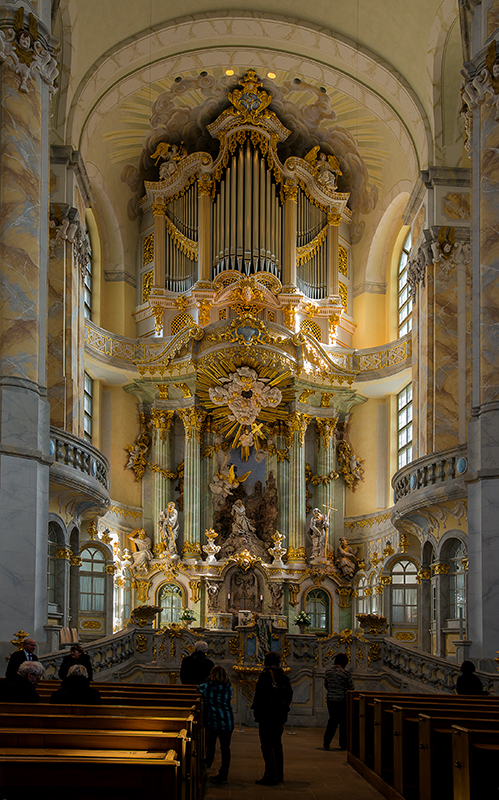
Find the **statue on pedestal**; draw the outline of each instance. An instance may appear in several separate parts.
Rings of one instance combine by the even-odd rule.
[[[256,528],[247,516],[245,506],[240,498],[233,505],[231,510],[232,520],[231,533],[222,547],[222,555],[225,557],[247,550],[250,554],[261,558],[265,558],[265,549],[263,544],[255,532]]]
[[[275,542],[274,547],[269,548],[269,553],[273,558],[272,566],[280,567],[284,566],[282,558],[286,555],[287,550],[282,546],[282,542],[285,540],[285,536],[276,531],[272,537],[272,540]]]
[[[178,537],[179,531],[178,512],[176,508],[175,502],[171,501],[167,504],[167,508],[160,512],[158,519],[159,528],[162,542],[165,546],[166,554],[171,558],[178,558],[176,544]]]
[[[327,515],[321,513],[319,508],[313,509],[310,524],[310,537],[312,544],[312,551],[310,561],[326,561],[326,555],[327,535],[329,527],[329,511]]]
[[[271,597],[271,606],[270,610],[271,614],[282,614],[283,589],[282,584],[273,583],[269,583],[269,589]]]
[[[357,567],[357,558],[350,548],[349,541],[345,538],[340,538],[339,543],[337,561],[337,567],[344,579],[351,580],[353,577]]]
[[[146,572],[149,566],[149,562],[153,559],[153,555],[151,551],[152,544],[144,529],[140,529],[135,534],[131,534],[128,538],[136,545],[137,551],[131,554],[133,566],[136,570]]]
[[[215,556],[219,553],[221,549],[221,545],[216,545],[214,541],[219,535],[212,529],[207,530],[205,535],[208,540],[207,544],[202,546],[202,550],[206,553],[207,556],[206,563],[211,564],[217,563]]]

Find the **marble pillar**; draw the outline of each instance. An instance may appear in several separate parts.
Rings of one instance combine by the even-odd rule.
[[[184,451],[184,526],[182,556],[183,560],[195,559],[201,557],[200,536],[200,464],[201,426],[204,416],[203,412],[195,407],[189,407],[178,411],[184,425],[185,434]]]
[[[173,422],[174,410],[152,409],[152,416],[154,431],[152,446],[152,462],[167,472],[172,471],[171,462],[171,429]],[[159,544],[158,519],[160,511],[164,510],[169,502],[174,499],[174,494],[171,480],[165,478],[161,472],[154,472],[153,485],[152,519],[155,544]]]
[[[316,446],[316,471],[319,476],[330,476],[335,470],[336,461],[334,431],[338,417],[331,418],[317,418],[315,422],[317,431]],[[339,509],[334,500],[336,480],[331,479],[329,483],[322,482],[318,484],[315,490],[315,504],[321,513],[327,514],[330,508]],[[335,529],[336,512],[330,510],[328,540],[326,544],[326,553],[330,550],[334,551],[337,544]]]
[[[290,418],[290,428],[291,432],[289,443],[290,460],[289,503],[289,537],[288,562],[293,562],[305,563],[306,559],[305,542],[306,516],[305,452],[305,436],[307,427],[313,417],[294,410]]]
[[[470,656],[478,659],[484,659],[484,667],[492,666],[498,646],[499,638],[499,584],[497,580],[499,565],[499,539],[497,535],[497,520],[499,508],[499,338],[498,328],[499,310],[499,235],[497,222],[499,210],[499,127],[495,109],[482,104],[473,111],[473,171],[472,175],[473,207],[472,282],[472,330],[473,340],[472,363],[472,417],[468,432],[468,451],[470,478],[468,485],[469,516],[468,521],[469,542],[468,607],[469,622],[468,637],[472,642]]]
[[[285,185],[284,190],[285,201],[284,208],[284,243],[283,286],[296,286],[296,247],[297,225],[297,202],[298,186],[290,185]]]
[[[49,468],[52,458],[49,453],[50,410],[46,392],[46,358],[48,231],[48,128],[49,90],[37,72],[29,73],[22,88],[20,75],[15,72],[11,63],[4,62],[0,74],[0,237],[1,313],[0,320],[0,492],[2,555],[0,570],[0,596],[3,612],[0,618],[0,656],[12,652],[10,641],[14,633],[22,629],[38,640],[43,648],[47,618],[47,552]]]

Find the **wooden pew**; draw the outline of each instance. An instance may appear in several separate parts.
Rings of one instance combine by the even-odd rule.
[[[178,763],[179,774],[177,799],[186,800],[190,795],[190,784],[188,780],[187,764],[190,757],[189,744],[186,729],[173,733],[153,731],[122,731],[26,728],[0,729],[0,762],[4,761],[5,757],[23,755],[26,750],[37,751],[74,751],[75,754],[80,752],[95,755],[97,750],[102,759],[106,751],[112,754],[121,753],[135,753],[134,758],[139,758],[139,753],[144,758],[164,758],[167,753],[175,753],[174,758]]]
[[[175,757],[175,751],[159,754],[158,758],[135,757],[134,753],[101,753],[97,751],[80,751],[76,753],[65,750],[49,751],[26,750],[17,754],[2,755],[0,759],[0,789],[3,800],[12,800],[27,792],[59,798],[62,792],[69,794],[73,800],[108,800],[113,797],[132,797],[140,793],[144,796],[162,798],[178,798],[180,789],[179,764]]]
[[[498,769],[499,755],[499,726],[494,730],[472,729],[460,726],[454,726],[452,737],[453,791],[453,800],[495,800],[499,795],[499,773]]]
[[[499,730],[499,714],[497,710],[485,711],[479,708],[469,708],[464,711],[455,709],[438,715],[420,714],[418,721],[419,782],[419,794],[414,795],[427,798],[431,800],[452,800],[453,796],[452,741],[453,725],[463,725],[472,728]],[[414,781],[414,776],[408,775],[407,780]]]

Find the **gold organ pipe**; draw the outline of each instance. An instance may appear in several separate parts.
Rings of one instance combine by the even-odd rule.
[[[252,202],[252,171],[251,156],[248,141],[244,149],[244,246],[243,251],[245,263],[244,269],[248,275],[251,271],[250,262],[252,254],[251,250],[252,240],[251,242],[252,228],[251,220]]]
[[[266,170],[266,193],[265,216],[265,230],[266,232],[265,237],[266,255],[267,261],[266,268],[269,268],[271,257],[271,223],[270,215],[271,195],[271,182],[269,170]]]
[[[260,235],[259,264],[259,270],[265,270],[266,246],[266,234],[265,211],[265,175],[264,162],[261,157],[259,160],[259,231]]]
[[[242,218],[238,215],[240,206],[239,201],[239,193],[242,192],[242,183],[238,168],[238,162],[234,154],[232,161],[233,163],[233,168],[231,176],[231,212],[230,216],[231,238],[231,257],[233,269],[238,269],[237,259],[239,243],[242,231]]]
[[[255,148],[252,153],[253,179],[253,210],[252,214],[253,220],[253,235],[252,250],[253,272],[259,271],[259,255],[260,233],[259,202],[260,197],[259,180],[259,153]]]

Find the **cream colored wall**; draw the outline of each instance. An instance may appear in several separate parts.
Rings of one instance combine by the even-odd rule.
[[[134,338],[136,337],[136,325],[132,313],[135,309],[136,289],[124,281],[103,281],[102,290],[101,318],[100,325],[104,329],[123,336]]]
[[[378,399],[370,398],[364,403],[355,407],[351,414],[350,423],[349,440],[356,456],[363,462],[362,466],[364,470],[364,480],[358,483],[356,490],[352,491],[346,488],[345,495],[345,516],[349,517],[368,514],[376,510],[376,480],[377,458],[377,411]]]
[[[389,336],[387,322],[388,315],[386,295],[380,294],[374,294],[366,292],[354,298],[353,307],[353,315],[354,321],[357,327],[353,337],[353,348],[360,349],[386,344],[389,340]]]
[[[101,439],[103,446],[103,452],[111,463],[109,492],[112,500],[127,505],[142,506],[141,491],[141,481],[135,482],[133,471],[125,469],[128,457],[125,447],[134,443],[140,427],[138,416],[137,401],[133,396],[123,391],[122,386],[106,386],[104,390],[110,394],[108,398],[110,407],[103,420],[103,425],[108,425],[110,430],[106,430],[106,443],[104,443],[104,430]]]

